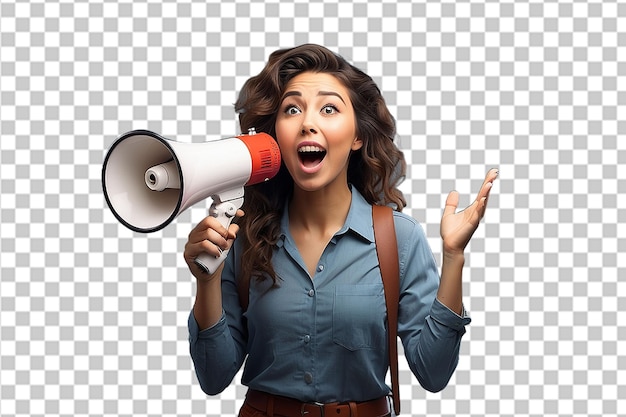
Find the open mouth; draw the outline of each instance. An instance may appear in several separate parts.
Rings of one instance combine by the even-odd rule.
[[[326,154],[326,150],[318,146],[313,146],[310,145],[306,146],[301,146],[298,150],[298,155],[301,162],[304,166],[309,168],[316,166],[320,164],[324,158]]]

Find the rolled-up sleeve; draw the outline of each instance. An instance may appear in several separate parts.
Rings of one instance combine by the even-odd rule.
[[[233,265],[236,252],[233,247],[222,273],[222,283],[223,313],[219,321],[208,329],[200,330],[192,310],[189,315],[188,322],[190,353],[199,383],[203,391],[209,395],[215,395],[227,388],[242,365],[246,354],[246,331],[235,282]]]
[[[449,309],[436,298],[440,278],[438,268],[422,228],[415,220],[401,216],[396,216],[396,229],[400,262],[401,287],[398,328],[398,332],[403,344],[406,358],[410,368],[424,389],[433,392],[441,391],[448,383],[458,363],[461,337],[465,334],[465,327],[471,320],[464,310],[461,316]]]

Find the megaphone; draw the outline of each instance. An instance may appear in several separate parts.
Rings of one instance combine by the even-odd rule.
[[[282,162],[277,142],[267,133],[257,133],[251,128],[248,134],[200,143],[184,143],[166,139],[149,130],[136,130],[123,134],[112,145],[105,158],[102,171],[102,185],[107,204],[119,222],[133,231],[145,233],[155,232],[165,227],[182,212],[194,204],[209,197],[213,200],[208,212],[227,228],[243,203],[244,186],[256,184],[271,179],[278,171]],[[225,258],[228,251],[224,251],[217,259],[202,253],[195,262],[208,273],[213,273]]]

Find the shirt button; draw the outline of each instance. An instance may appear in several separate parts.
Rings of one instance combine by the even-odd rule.
[[[304,337],[304,341],[305,343],[309,343],[311,339],[310,335],[305,335]]]
[[[311,297],[312,297],[316,294],[315,293],[314,289],[310,289],[308,292],[308,296]]]
[[[319,264],[317,269],[320,273],[321,272],[324,270],[324,266],[323,264]]]
[[[307,372],[304,375],[304,380],[307,384],[311,384],[313,381],[313,375],[311,373]]]

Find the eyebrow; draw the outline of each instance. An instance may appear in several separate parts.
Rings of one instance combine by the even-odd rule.
[[[317,95],[320,96],[334,96],[338,97],[345,105],[345,102],[341,95],[335,92],[329,91],[319,91]],[[297,96],[301,97],[302,96],[301,92],[297,91],[289,91],[284,94],[284,95],[282,99],[283,100],[291,96]]]

